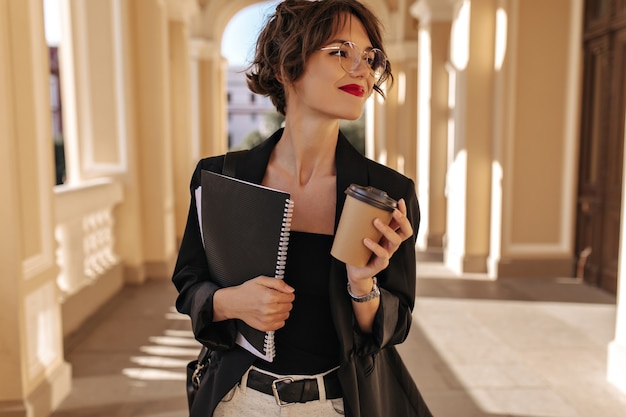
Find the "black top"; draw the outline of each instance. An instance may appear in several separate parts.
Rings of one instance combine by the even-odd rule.
[[[290,235],[285,276],[285,282],[295,289],[295,298],[292,311],[284,327],[275,332],[276,355],[272,363],[256,360],[255,366],[262,369],[282,375],[299,374],[315,374],[324,372],[339,365],[339,342],[331,315],[329,293],[329,275],[331,260],[330,251],[334,236],[293,231]]]

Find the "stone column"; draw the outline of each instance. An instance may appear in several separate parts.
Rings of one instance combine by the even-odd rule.
[[[170,78],[170,46],[167,3],[157,0],[140,0],[132,3],[134,11],[131,23],[135,37],[134,65],[135,69],[136,113],[137,151],[139,214],[138,221],[141,226],[141,245],[146,274],[150,278],[170,279],[178,247],[176,239],[173,182],[174,174],[173,167],[172,120]]]
[[[416,148],[417,126],[416,111],[417,75],[417,42],[407,40],[390,44],[387,48],[395,79],[393,88],[387,90],[387,98],[383,108],[385,112],[385,138],[387,165],[415,180],[417,171],[416,160]]]
[[[0,416],[48,416],[71,390],[71,372],[69,364],[64,361],[60,306],[56,282],[58,271],[55,260],[53,188],[55,182],[53,164],[53,145],[50,104],[48,52],[44,36],[43,3],[37,0],[0,0],[0,116],[0,191],[3,201],[0,205],[0,333]]]
[[[419,27],[418,44],[418,79],[417,114],[418,123],[417,146],[417,164],[418,192],[422,213],[422,220],[417,246],[420,250],[441,249],[446,229],[446,210],[445,179],[447,167],[448,124],[450,116],[448,98],[448,72],[450,33],[453,13],[452,1],[419,0],[412,5],[410,14],[418,20]]]
[[[197,3],[193,0],[176,1],[168,0],[169,30],[169,50],[171,114],[172,159],[174,176],[173,181],[176,237],[179,242],[182,238],[187,218],[189,203],[189,180],[197,159],[197,152],[194,152],[194,147],[192,132],[193,114],[192,110],[191,73],[192,64],[190,52],[190,36],[189,21],[197,10]]]
[[[221,55],[220,46],[216,41],[198,38],[192,40],[191,48],[192,64],[193,126],[193,152],[194,158],[198,158],[225,153],[228,149],[227,116],[226,84],[227,62]]]
[[[228,109],[226,88],[228,67],[228,61],[221,56],[221,46],[220,42],[227,24],[237,11],[244,7],[241,1],[223,0],[214,0],[203,3],[201,10],[192,22],[192,74],[194,113],[196,118],[194,122],[194,135],[198,139],[197,150],[201,157],[211,156],[225,153],[228,149],[228,123],[227,119]]]
[[[450,78],[451,96],[453,96],[451,144],[448,150],[449,156],[446,184],[447,208],[446,240],[444,251],[444,262],[456,272],[485,272],[489,247],[489,229],[490,219],[493,101],[495,26],[496,0],[465,0],[458,5],[452,27],[450,59],[453,69]]]

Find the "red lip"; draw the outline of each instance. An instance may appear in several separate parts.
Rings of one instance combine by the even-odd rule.
[[[341,90],[358,97],[363,97],[365,94],[365,90],[362,86],[355,84],[348,84],[350,85],[346,85],[339,87]]]

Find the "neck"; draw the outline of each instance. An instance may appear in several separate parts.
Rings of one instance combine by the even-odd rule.
[[[273,158],[276,163],[294,177],[299,185],[304,185],[314,177],[321,177],[335,175],[335,151],[339,129],[339,122],[322,124],[308,123],[300,123],[287,118],[282,137],[275,149]]]

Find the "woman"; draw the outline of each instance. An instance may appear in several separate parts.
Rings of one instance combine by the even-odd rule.
[[[431,415],[393,346],[404,341],[410,328],[415,289],[415,238],[419,222],[419,210],[413,181],[360,155],[339,131],[339,120],[360,118],[365,101],[373,91],[382,95],[381,84],[392,76],[383,51],[379,22],[369,10],[355,0],[288,0],[279,4],[259,37],[254,61],[247,75],[251,91],[269,96],[279,112],[285,115],[285,126],[263,143],[239,156],[236,177],[289,192],[295,202],[284,281],[262,275],[235,287],[221,288],[210,277],[199,229],[194,191],[200,184],[200,170],[223,171],[224,156],[208,158],[199,162],[191,182],[192,200],[187,224],[173,278],[179,292],[177,310],[190,316],[195,337],[211,350],[211,361],[191,411],[191,416],[313,416],[396,417]],[[349,266],[331,257],[330,250],[345,198],[344,192],[351,183],[379,188],[399,202],[389,225],[377,220],[373,223],[383,236],[380,242],[363,240],[373,254],[366,267]],[[235,344],[234,318],[262,331],[275,331],[277,357],[271,362],[263,361]]]

